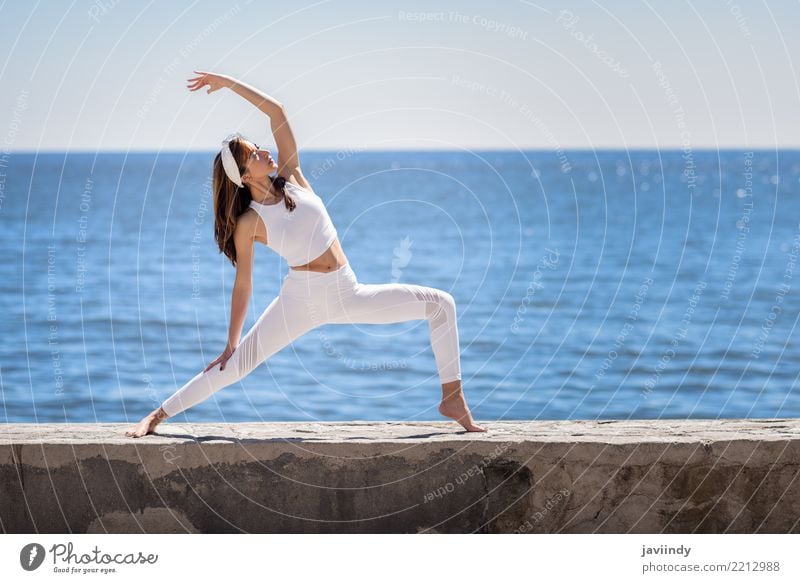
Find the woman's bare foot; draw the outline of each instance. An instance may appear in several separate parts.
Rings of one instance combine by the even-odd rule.
[[[125,435],[131,437],[138,438],[153,433],[156,426],[164,419],[168,417],[161,407],[145,417],[135,426],[131,430],[126,431]]]
[[[476,424],[473,419],[470,411],[466,404],[460,385],[456,391],[446,392],[438,408],[439,411],[442,415],[453,419],[463,426],[466,431],[471,432],[486,432],[487,429]]]

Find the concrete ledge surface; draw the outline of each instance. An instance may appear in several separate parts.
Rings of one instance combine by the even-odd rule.
[[[529,421],[486,422],[489,433],[465,433],[454,422],[372,422],[191,424],[169,419],[153,434],[136,440],[123,435],[132,424],[5,424],[0,432],[0,523],[6,533],[170,532],[411,533],[625,533],[800,532],[800,419],[719,420]]]

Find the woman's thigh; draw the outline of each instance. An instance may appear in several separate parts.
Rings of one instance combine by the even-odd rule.
[[[413,284],[395,283],[373,284],[356,283],[349,289],[337,289],[329,299],[328,319],[330,323],[349,324],[368,323],[383,324],[425,319],[431,312],[433,306],[437,305],[441,291],[430,287]]]
[[[234,364],[242,378],[263,362],[295,340],[319,324],[318,319],[313,318],[309,306],[309,301],[284,294],[280,294],[274,298],[240,342],[233,356],[236,357]]]
[[[306,302],[293,298],[283,297],[278,295],[267,307],[255,323],[241,340],[233,354],[227,362],[224,371],[218,364],[208,370],[199,373],[185,384],[162,404],[166,412],[172,416],[203,401],[219,390],[240,380],[260,364],[312,327],[313,323],[307,317]]]

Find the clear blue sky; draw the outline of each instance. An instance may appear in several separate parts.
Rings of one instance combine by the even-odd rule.
[[[212,150],[229,131],[238,130],[270,143],[266,120],[233,92],[188,92],[184,82],[194,68],[232,74],[285,102],[302,149],[680,148],[749,147],[800,147],[800,63],[794,62],[800,54],[800,5],[796,2],[690,2],[526,2],[365,2],[335,0],[315,2],[142,2],[107,0],[64,2],[52,1],[0,3],[0,147],[4,150]]]

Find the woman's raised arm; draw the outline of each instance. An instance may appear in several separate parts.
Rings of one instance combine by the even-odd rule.
[[[296,141],[292,129],[285,112],[283,104],[268,95],[245,83],[228,76],[200,71],[195,71],[199,76],[190,80],[189,88],[193,91],[209,84],[208,94],[220,88],[227,87],[254,105],[270,118],[271,128],[278,150],[278,173],[282,175],[292,174],[299,166],[299,159]]]

